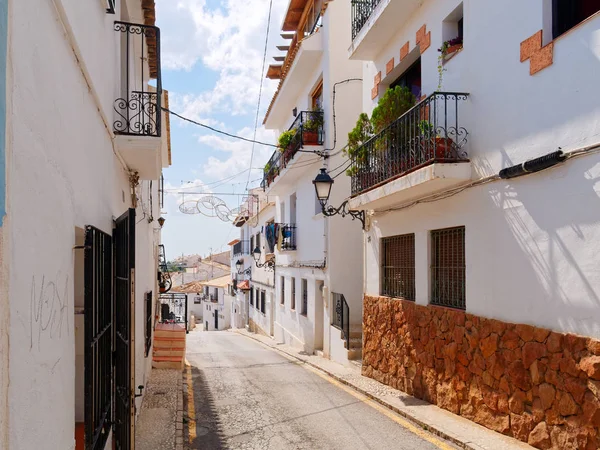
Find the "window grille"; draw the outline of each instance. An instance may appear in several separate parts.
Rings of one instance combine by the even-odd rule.
[[[250,305],[253,306],[254,306],[254,290],[252,287],[250,290]]]
[[[293,276],[291,279],[291,309],[294,310],[296,309],[296,297],[295,299],[296,291],[295,279]]]
[[[465,250],[465,227],[451,228],[431,231],[431,304],[461,309],[466,309],[466,273]]]
[[[281,279],[281,298],[280,300],[281,304],[285,304],[285,277],[282,276]]]
[[[301,314],[303,315],[307,315],[308,294],[307,280],[302,278],[301,282],[302,290],[302,301]]]
[[[262,290],[260,294],[261,303],[260,306],[260,310],[264,315],[266,310],[265,300],[265,296],[266,294],[264,290]]]
[[[401,298],[413,301],[415,300],[415,234],[408,234],[382,238],[382,252],[383,256],[382,265],[382,282],[381,291],[382,295]]]
[[[153,295],[151,290],[145,294],[145,341],[145,357],[148,357],[152,343],[152,330],[153,326],[152,321],[153,314],[152,313],[152,305]]]

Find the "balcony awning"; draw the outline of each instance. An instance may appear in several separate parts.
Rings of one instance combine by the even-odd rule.
[[[235,239],[233,240],[227,244],[228,246],[232,246],[242,241],[238,240],[240,239]]]
[[[250,289],[249,280],[242,280],[244,281],[240,281],[237,285],[237,288],[243,290],[248,290]]]

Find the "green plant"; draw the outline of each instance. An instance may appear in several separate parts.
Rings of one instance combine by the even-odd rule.
[[[418,128],[421,134],[426,137],[433,137],[435,136],[434,129],[433,125],[428,121],[427,120],[423,120],[418,123]]]
[[[448,50],[451,46],[458,45],[462,48],[463,38],[461,37],[457,37],[448,41],[444,41],[442,45],[437,51],[441,53],[438,57],[438,91],[442,89],[443,77],[443,73],[446,69],[444,67],[444,61],[447,55]]]
[[[323,117],[323,112],[321,108],[315,107],[308,115],[309,119],[304,122],[303,127],[304,131],[314,132],[318,132],[322,128],[324,120]]]
[[[290,145],[296,133],[296,130],[287,130],[289,131],[285,131],[279,136],[278,143],[279,148],[280,152],[281,152],[285,151]]]
[[[356,159],[360,162],[366,157],[366,150],[362,145],[373,136],[373,127],[371,121],[366,113],[361,113],[353,130],[348,133],[348,142],[347,146],[344,150],[344,153],[350,157]]]
[[[379,133],[384,129],[414,106],[416,102],[416,98],[412,93],[409,88],[402,86],[396,86],[395,88],[386,90],[383,96],[379,99],[377,107],[374,108],[371,119],[372,126],[375,133]]]

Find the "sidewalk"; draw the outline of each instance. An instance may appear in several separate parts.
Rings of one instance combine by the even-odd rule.
[[[141,408],[136,424],[136,450],[183,450],[183,400],[182,371],[174,369],[161,369],[153,368],[146,389]]]
[[[325,373],[340,382],[351,387],[361,393],[415,423],[424,429],[461,447],[468,450],[490,450],[533,449],[533,447],[514,439],[495,432],[457,415],[380,383],[372,379],[362,376],[358,365],[345,366],[319,356],[307,354],[289,346],[277,343],[268,337],[252,333],[242,329],[236,329],[231,331],[255,340],[287,355],[303,362]]]

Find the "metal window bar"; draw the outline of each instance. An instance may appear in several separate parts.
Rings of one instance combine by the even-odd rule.
[[[301,283],[302,287],[302,299],[301,314],[306,316],[307,314],[308,300],[308,290],[307,281],[306,279],[302,279]]]
[[[406,234],[397,236],[382,238],[382,279],[381,294],[387,296],[401,298],[413,301],[415,300],[415,234]]]
[[[122,34],[122,47],[124,47],[122,76],[124,77],[123,90],[123,96],[115,100],[114,107],[116,114],[116,119],[113,124],[115,134],[161,137],[161,112],[162,92],[160,49],[160,31],[158,27],[119,21],[115,21],[114,30]],[[150,56],[148,43],[156,44],[156,63],[155,74],[148,63]],[[156,78],[156,87],[152,88],[147,84],[150,78]]]
[[[332,293],[333,299],[333,311],[332,326],[338,328],[342,333],[342,337],[346,342],[346,348],[350,348],[350,342],[349,306],[343,294],[337,293]]]
[[[324,115],[323,111],[301,111],[288,130],[295,130],[295,134],[291,142],[287,148],[276,150],[271,157],[265,167],[261,186],[265,189],[273,182],[275,178],[289,163],[298,151],[307,145],[323,145],[324,141]]]
[[[250,290],[250,305],[253,306],[254,306],[254,290],[252,287]]]
[[[94,227],[86,227],[84,258],[84,333],[85,351],[84,355],[85,413],[85,448],[89,450],[100,450],[104,448],[110,432],[110,425],[112,421],[112,390],[113,372],[112,349],[113,321],[112,298],[112,237]]]
[[[280,302],[282,305],[285,304],[285,277],[282,276],[281,279],[281,295]]]
[[[352,39],[354,40],[368,20],[371,15],[377,6],[380,2],[380,0],[351,0],[351,5],[352,9],[351,16],[351,21]]]
[[[294,310],[296,309],[296,281],[294,277],[292,277],[291,280],[291,309]]]
[[[106,12],[109,14],[115,14],[115,0],[107,0],[107,5]]]
[[[237,256],[246,255],[250,254],[251,249],[250,248],[250,241],[246,240],[244,240],[234,244],[233,249],[233,256]]]
[[[459,105],[468,99],[468,93],[435,92],[412,108],[362,145],[355,152],[349,170],[351,174],[351,194],[356,195],[433,163],[442,163],[468,161],[466,149],[468,132],[462,125],[460,121]]]
[[[265,296],[266,294],[264,290],[261,290],[260,297],[261,301],[260,310],[264,315],[266,310],[266,306],[265,301],[266,303]]]
[[[261,246],[261,236],[260,232],[256,234],[256,245],[260,250]]]
[[[281,231],[282,240],[281,243],[281,250],[287,250],[292,251],[297,249],[296,236],[296,224],[289,224],[279,223],[278,226]]]
[[[465,227],[457,227],[431,231],[431,304],[460,309],[466,309],[466,270],[465,247]]]
[[[145,294],[145,357],[148,357],[151,348],[152,342],[152,330],[153,326],[152,319],[153,315],[152,306],[153,294],[151,290]]]

